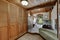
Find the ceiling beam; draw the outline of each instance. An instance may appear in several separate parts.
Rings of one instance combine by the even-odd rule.
[[[34,14],[35,13],[47,12],[51,11],[53,9],[51,8],[40,8],[40,10],[30,10],[30,12]]]
[[[27,10],[32,10],[38,8],[48,7],[53,6],[55,5],[56,1],[51,1],[53,2],[49,2],[38,5],[30,8],[27,8]]]

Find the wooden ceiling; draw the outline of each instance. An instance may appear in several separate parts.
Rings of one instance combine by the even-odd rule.
[[[49,7],[53,7],[55,5],[56,1],[51,1],[53,2],[49,2],[45,3],[35,6],[32,7],[27,9],[28,10],[32,10],[36,8],[40,8]]]
[[[26,10],[30,10],[31,13],[38,13],[43,12],[47,12],[51,10],[53,9],[51,8],[55,5],[56,1],[57,0],[28,0],[29,4],[30,5],[26,6],[21,5],[21,0],[5,0],[11,3],[13,3],[26,9]]]
[[[9,2],[16,4],[25,8],[30,9],[35,8],[39,6],[40,8],[42,5],[42,8],[44,4],[44,6],[49,5],[47,6],[51,5],[54,5],[55,1],[56,0],[28,0],[29,4],[30,5],[25,6],[21,5],[21,0],[6,0]],[[51,4],[49,4],[50,2]],[[52,2],[53,2],[54,3],[52,3]]]
[[[44,12],[48,12],[52,10],[52,7],[47,7],[45,8],[40,8],[32,10],[28,10],[30,11],[30,13],[34,14]]]

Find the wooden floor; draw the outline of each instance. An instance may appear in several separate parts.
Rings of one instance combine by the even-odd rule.
[[[30,34],[28,33],[24,35],[18,39],[16,40],[43,40],[42,36],[41,38],[40,35],[34,34]]]

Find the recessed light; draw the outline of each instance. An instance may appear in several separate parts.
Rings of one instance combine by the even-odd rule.
[[[27,6],[28,5],[28,1],[22,0],[21,3],[22,5]]]

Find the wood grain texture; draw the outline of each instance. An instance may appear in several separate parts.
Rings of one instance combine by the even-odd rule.
[[[11,25],[9,29],[9,34],[10,38],[12,38],[18,35],[18,29],[16,25],[15,23],[15,25]]]
[[[1,27],[0,30],[0,40],[8,40],[8,33],[7,29],[8,31],[7,26],[3,26],[5,27]]]
[[[8,4],[2,1],[0,1],[0,27],[5,26],[7,26],[7,18],[8,8]]]
[[[8,4],[5,2],[1,0],[0,1],[0,40],[8,40],[8,27],[7,18],[8,8]]]
[[[0,35],[0,40],[15,40],[20,34],[20,36],[27,32],[26,28],[27,30],[27,15],[26,17],[27,12],[26,14],[24,8],[18,6],[12,3],[6,2],[5,0],[5,2],[0,0],[0,33],[1,37]],[[25,20],[25,21],[24,22],[24,20]],[[25,23],[26,23],[26,24],[25,25]]]
[[[24,24],[23,26],[24,21],[23,23],[24,19],[24,13],[25,15],[24,10],[23,8],[19,8],[18,6],[11,4],[9,4],[9,27],[10,31],[9,29],[10,33],[9,31],[10,35],[11,39],[12,38],[18,35],[18,34],[22,34],[25,33],[26,30],[24,30]],[[10,26],[13,25],[15,26]],[[26,28],[26,27],[25,26],[25,28]],[[11,28],[11,29],[10,30],[10,28]]]

